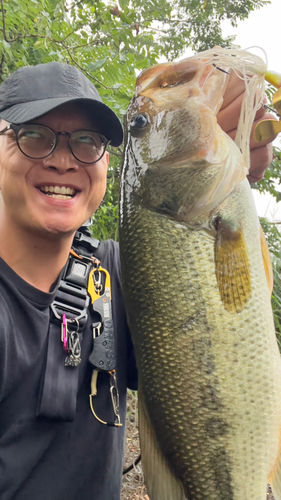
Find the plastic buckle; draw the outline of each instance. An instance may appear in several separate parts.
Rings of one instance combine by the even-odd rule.
[[[88,317],[88,310],[90,299],[87,292],[88,280],[89,275],[94,265],[90,258],[70,255],[63,275],[61,280],[54,300],[51,305],[51,309],[53,314],[53,319],[55,323],[62,323],[63,314],[65,314],[67,319],[72,319],[79,322],[79,332],[84,326]]]
[[[92,253],[97,250],[97,249],[99,245],[99,240],[96,239],[86,235],[82,232],[78,230],[75,234],[74,239],[74,247],[76,243],[77,244],[85,247],[86,249],[91,251]]]

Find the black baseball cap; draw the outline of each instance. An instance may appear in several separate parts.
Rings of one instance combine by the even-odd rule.
[[[56,108],[62,104],[70,102],[77,102],[86,103],[87,109],[92,110],[100,125],[100,132],[110,141],[112,146],[118,146],[122,143],[123,137],[123,133],[122,126],[117,116],[108,106],[104,104],[97,90],[92,82],[81,72],[75,67],[67,64],[55,62],[51,62],[34,66],[28,66],[20,68],[10,75],[0,86],[0,117],[9,123],[20,124],[28,122],[39,117]]]

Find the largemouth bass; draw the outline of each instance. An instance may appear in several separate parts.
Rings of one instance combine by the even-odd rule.
[[[261,81],[265,70],[261,61],[248,53],[214,49],[177,63],[162,64],[146,71],[137,79],[136,93],[128,109],[126,120],[125,156],[121,179],[120,224],[120,245],[124,297],[135,350],[139,375],[139,404],[142,462],[150,500],[265,500],[267,481],[271,482],[277,500],[281,499],[280,444],[281,410],[281,362],[275,335],[270,299],[270,265],[267,247],[261,232],[250,187],[246,178],[249,135],[254,114],[255,92],[246,93],[252,104],[244,104],[244,116],[237,145],[218,127],[216,115],[221,105],[227,76],[224,72],[230,67],[239,69],[250,84]]]

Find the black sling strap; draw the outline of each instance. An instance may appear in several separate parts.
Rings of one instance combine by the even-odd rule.
[[[38,416],[42,416],[50,418],[72,421],[75,415],[76,407],[76,398],[78,386],[78,367],[66,367],[64,362],[65,356],[61,346],[59,331],[59,327],[51,322],[50,324],[48,340],[47,357],[44,379],[42,390],[42,394]]]
[[[88,280],[89,274],[93,267],[92,257],[99,245],[99,241],[91,237],[86,224],[76,232],[73,244],[74,252],[70,255],[62,276],[55,298],[51,306],[51,315],[48,340],[46,366],[42,384],[41,397],[39,402],[37,416],[72,421],[75,415],[78,385],[80,356],[83,331],[86,325],[88,316],[89,298],[87,291]],[[82,258],[75,255],[77,251]]]

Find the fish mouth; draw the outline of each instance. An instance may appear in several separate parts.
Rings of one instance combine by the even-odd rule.
[[[52,185],[45,184],[37,187],[38,190],[46,196],[61,200],[68,200],[72,199],[76,196],[79,191],[76,189],[72,187],[63,185],[64,186]]]
[[[220,107],[222,101],[227,80],[228,72],[220,60],[217,61],[216,53],[214,51],[211,55],[203,56],[198,55],[173,63],[166,63],[150,68],[139,75],[136,84],[136,88],[135,97],[148,98],[159,109],[173,109],[176,107],[186,106],[187,101],[192,97],[194,102],[211,108],[212,112],[216,115]]]
[[[160,88],[164,89],[165,88],[172,88],[176,87],[180,85],[184,85],[184,84],[189,82],[192,78],[192,77],[189,78],[182,81],[177,81],[174,83],[169,83],[166,81],[163,82],[160,86]]]
[[[158,83],[159,87],[163,89],[166,88],[173,88],[188,83],[195,77],[197,70],[193,67],[189,69],[179,67],[177,68],[173,68],[172,67],[170,71],[166,71],[160,75],[160,80]]]
[[[200,62],[196,61],[191,62],[184,60],[177,63],[163,64],[163,66],[159,65],[145,71],[137,80],[136,89],[138,93],[142,93],[147,90],[159,88],[163,89],[168,88],[173,88],[188,83],[193,80],[200,66]]]

